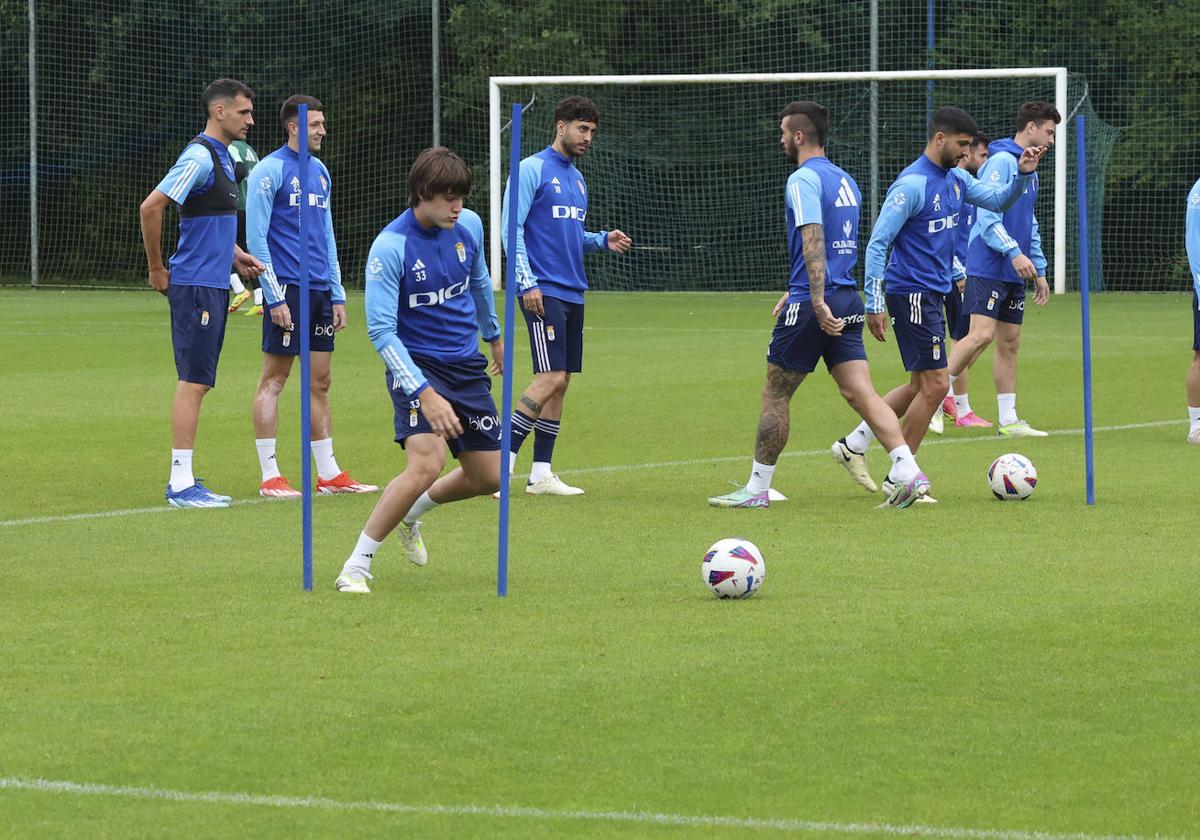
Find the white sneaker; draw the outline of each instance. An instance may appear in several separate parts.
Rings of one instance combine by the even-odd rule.
[[[882,486],[882,491],[885,498],[890,498],[895,489],[895,484],[888,479],[885,479]],[[926,493],[917,498],[914,503],[919,503],[930,504],[937,503],[936,499]]]
[[[929,425],[929,431],[941,436],[944,432],[944,409],[940,404],[932,416]]]
[[[1200,444],[1200,428],[1198,428],[1190,431],[1187,437],[1187,444]]]
[[[402,521],[395,531],[408,560],[415,565],[422,567],[426,565],[428,561],[427,551],[419,530],[421,523],[419,519],[410,526]]]
[[[877,492],[878,487],[871,478],[867,469],[865,454],[857,453],[850,449],[843,438],[834,442],[831,447],[831,455],[836,462],[842,465],[856,482],[870,492]]]
[[[552,473],[536,482],[527,483],[525,490],[526,494],[537,495],[577,496],[586,493],[583,489],[565,484],[557,475]]]
[[[343,571],[337,578],[335,582],[335,586],[338,592],[364,594],[369,594],[370,590],[366,581],[374,576],[366,572],[349,572]]]

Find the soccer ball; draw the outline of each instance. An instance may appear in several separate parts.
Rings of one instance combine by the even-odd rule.
[[[751,597],[761,586],[765,578],[765,563],[760,550],[752,543],[742,538],[728,538],[719,541],[711,546],[705,554],[701,566],[702,579],[717,597],[723,599]]]
[[[1037,484],[1037,471],[1033,464],[1024,456],[1013,452],[1001,456],[992,463],[987,472],[989,486],[996,498],[1002,500],[1024,500],[1032,494]]]

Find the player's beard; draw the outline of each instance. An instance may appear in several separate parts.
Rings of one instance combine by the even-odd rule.
[[[785,155],[789,161],[794,164],[798,163],[798,148],[793,139],[789,137],[784,140],[784,151]]]

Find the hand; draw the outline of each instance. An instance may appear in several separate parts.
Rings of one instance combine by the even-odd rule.
[[[1033,146],[1025,149],[1022,154],[1019,160],[1018,166],[1021,173],[1028,174],[1035,171],[1041,158],[1048,149],[1048,146]]]
[[[1012,265],[1018,276],[1023,280],[1032,280],[1036,278],[1038,273],[1031,260],[1023,254],[1018,254],[1012,261]]]
[[[1049,289],[1046,277],[1042,276],[1038,276],[1035,280],[1035,287],[1034,302],[1039,306],[1043,306],[1049,301]]]
[[[540,318],[544,316],[544,309],[541,289],[536,287],[522,294],[522,305],[527,310]]]
[[[333,321],[332,321],[334,332],[340,331],[347,326],[347,319],[344,304],[333,304],[332,309]]]
[[[169,272],[167,268],[163,266],[159,266],[154,268],[149,269],[148,284],[155,290],[166,296],[169,283]]]
[[[504,345],[502,339],[498,338],[494,341],[490,342],[491,352],[493,362],[489,369],[489,373],[493,375],[502,375],[504,368]]]
[[[428,386],[419,393],[421,412],[436,434],[445,439],[458,438],[463,432],[461,423],[451,404],[434,390],[432,386]]]
[[[269,309],[271,319],[274,324],[284,329],[289,331],[293,329],[293,323],[291,314],[288,305],[282,302],[279,306]]]
[[[620,254],[624,254],[628,252],[632,244],[632,239],[620,230],[613,230],[608,233],[606,245],[608,249]]]
[[[818,324],[822,331],[831,336],[836,336],[841,335],[845,325],[845,319],[834,317],[828,304],[823,301],[813,303],[812,310]]]
[[[234,267],[239,276],[244,280],[252,280],[258,277],[265,269],[262,263],[251,255],[243,251],[239,248],[235,248]]]
[[[872,335],[880,342],[885,342],[888,325],[888,317],[887,313],[882,312],[880,313],[870,313],[866,315],[866,320],[868,328]]]
[[[785,292],[773,308],[772,313],[773,317],[778,318],[786,306],[788,300],[789,294]]]
[[[965,294],[966,279],[965,277],[957,281],[956,282],[957,289],[960,295]]]

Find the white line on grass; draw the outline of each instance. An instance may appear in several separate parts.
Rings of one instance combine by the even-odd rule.
[[[718,456],[647,463],[607,465],[563,470],[562,475],[624,472],[672,467],[741,462],[747,459],[747,455],[733,456]],[[104,518],[111,518],[147,514],[159,514],[179,510],[165,505],[161,506],[8,520],[0,520],[0,528],[68,522]],[[1183,419],[1172,419],[1130,424],[1095,427],[1095,433],[1146,429],[1178,425],[1188,422]],[[993,436],[977,436],[961,438],[944,438],[924,441],[923,447],[955,444],[994,443],[1004,439]],[[789,458],[818,457],[828,455],[829,449],[816,449],[785,452],[780,457]],[[1083,428],[1049,431],[1050,436],[1078,436],[1083,434]],[[233,501],[233,505],[247,505],[279,500],[255,498]]]
[[[977,829],[906,825],[873,822],[847,823],[771,818],[751,818],[620,811],[558,810],[516,806],[486,805],[426,805],[373,801],[345,801],[319,797],[291,797],[216,791],[196,792],[51,780],[0,777],[0,790],[16,790],[77,795],[94,795],[177,802],[428,815],[493,817],[515,819],[609,822],[707,828],[758,829],[800,833],[834,833],[852,835],[918,836],[972,840],[1144,840],[1137,835],[1100,835],[995,829]]]

